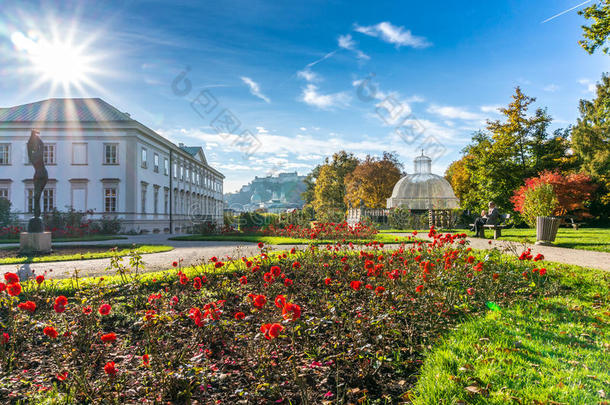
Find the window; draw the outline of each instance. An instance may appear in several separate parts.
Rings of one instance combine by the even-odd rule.
[[[72,165],[87,165],[87,143],[72,143]]]
[[[9,198],[9,188],[7,187],[0,187],[0,198],[3,198],[7,200],[11,200]]]
[[[158,202],[159,190],[159,186],[154,186],[154,211],[153,211],[155,215],[158,214]]]
[[[147,185],[146,183],[142,183],[141,186],[141,211],[144,215],[146,212],[146,201]]]
[[[164,214],[168,214],[169,202],[169,189],[165,188],[164,191]]]
[[[55,190],[50,188],[46,188],[43,190],[42,203],[42,207],[41,207],[43,212],[52,212],[55,206],[54,192]]]
[[[0,165],[10,165],[10,144],[0,144]]]
[[[141,151],[141,167],[143,168],[147,168],[147,150],[146,148],[142,148]]]
[[[178,174],[177,164],[175,162],[173,165],[173,172],[174,178],[177,178]]]
[[[117,187],[104,187],[104,208],[105,212],[117,212]]]
[[[186,177],[185,175],[186,179],[187,182],[190,181],[189,170],[187,167],[185,170]]]
[[[118,144],[104,144],[104,164],[107,165],[116,165],[119,163],[118,158]]]
[[[155,173],[158,173],[159,171],[159,156],[156,152],[154,155],[154,167],[153,169]]]
[[[184,167],[182,166],[180,166],[180,174],[179,178],[182,180],[184,180]]]
[[[166,177],[169,173],[169,162],[167,158],[164,158],[164,175],[166,175]]]
[[[43,156],[43,160],[45,165],[55,165],[56,163],[56,145],[54,144],[45,144],[44,147]]]

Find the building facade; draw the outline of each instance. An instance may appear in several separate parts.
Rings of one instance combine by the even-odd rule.
[[[74,210],[91,212],[91,218],[109,217],[121,219],[123,231],[148,232],[187,232],[196,224],[206,222],[222,225],[223,205],[223,174],[208,165],[202,148],[174,144],[157,133],[100,99],[54,99],[8,108],[0,108],[0,196],[8,199],[12,205],[12,211],[24,222],[31,217],[33,189],[33,168],[29,162],[26,146],[32,128],[38,129],[45,146],[44,156],[49,178],[42,197],[41,206],[45,212]]]
[[[292,209],[301,209],[305,203],[300,195],[306,190],[306,186],[304,182],[306,176],[299,176],[297,172],[280,173],[276,176],[256,177],[253,181],[241,188],[238,192],[225,194],[226,208],[236,212],[263,210],[269,212],[280,213]]]

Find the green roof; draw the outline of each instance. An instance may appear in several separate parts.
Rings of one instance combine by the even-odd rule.
[[[0,122],[13,122],[17,123],[22,122],[102,122],[133,121],[128,114],[121,112],[106,102],[99,98],[54,98],[13,107],[5,108],[0,108]]]

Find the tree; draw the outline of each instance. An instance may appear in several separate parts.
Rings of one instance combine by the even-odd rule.
[[[591,20],[592,24],[589,26],[582,26],[584,39],[579,41],[579,43],[589,54],[593,54],[596,50],[598,48],[602,47],[602,52],[609,54],[609,48],[605,45],[610,34],[610,0],[603,0],[596,4],[590,6],[579,12],[579,15],[583,15],[587,20]]]
[[[11,224],[14,220],[13,216],[11,213],[11,204],[9,200],[5,198],[1,197],[0,198],[0,226],[6,226]]]
[[[391,196],[394,186],[402,176],[402,165],[399,161],[395,153],[384,152],[382,159],[368,155],[358,165],[354,170],[345,177],[346,194],[345,199],[346,204],[356,207],[360,206],[361,201],[365,207],[372,208],[386,208],[386,199]]]
[[[344,151],[334,153],[330,161],[327,157],[324,164],[320,166],[315,182],[312,204],[316,212],[317,217],[328,219],[346,211],[345,198],[345,179],[346,175],[352,172],[359,163],[358,159],[352,154]]]
[[[518,86],[508,107],[500,109],[504,117],[500,120],[488,121],[486,131],[479,131],[473,134],[471,144],[464,149],[462,158],[452,164],[446,172],[446,176],[460,199],[462,207],[477,212],[484,208],[489,201],[494,201],[502,212],[513,211],[513,206],[510,201],[514,191],[522,184],[525,178],[536,176],[542,170],[563,167],[567,164],[566,158],[569,145],[566,132],[560,130],[551,135],[548,130],[551,119],[546,110],[539,108],[532,114],[527,113],[535,98],[525,95]]]
[[[528,197],[532,191],[542,185],[546,185],[551,186],[557,201],[557,205],[561,215],[570,214],[581,218],[588,216],[588,204],[591,200],[597,186],[591,182],[591,178],[585,174],[579,173],[573,173],[564,175],[557,171],[546,171],[535,177],[526,179],[525,184],[516,190],[511,200],[513,203],[516,211],[526,214],[526,220],[531,227],[531,218],[527,218],[527,211],[536,207],[529,207]]]
[[[610,76],[602,75],[601,83],[597,84],[595,99],[591,101],[587,100],[580,100],[579,107],[580,116],[572,130],[571,139],[573,151],[580,161],[580,169],[589,175],[601,186],[598,192],[599,198],[599,205],[595,211],[608,214],[610,210]]]

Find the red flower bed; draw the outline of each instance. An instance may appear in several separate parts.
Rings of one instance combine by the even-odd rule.
[[[331,400],[339,404],[383,400],[390,403],[400,402],[414,382],[426,347],[465,317],[543,294],[551,294],[555,288],[543,269],[534,268],[528,252],[522,260],[510,265],[499,256],[480,261],[464,243],[463,235],[436,234],[432,243],[415,242],[387,252],[374,242],[361,251],[335,245],[276,255],[265,250],[257,258],[233,260],[217,258],[204,268],[185,270],[178,264],[159,279],[116,285],[101,280],[75,292],[75,297],[59,295],[49,281],[22,283],[9,273],[5,278],[18,294],[12,296],[0,291],[0,379],[11,382],[0,387],[1,403],[32,400],[55,385],[58,393],[74,403],[92,402],[139,403],[320,403]]]
[[[316,240],[333,240],[366,239],[372,239],[377,232],[377,230],[371,226],[362,223],[358,223],[353,226],[348,225],[347,222],[335,223],[327,223],[315,222],[312,227],[305,227],[291,224],[283,228],[277,228],[272,225],[263,231],[263,235],[274,236],[282,236],[296,238],[302,238]]]

